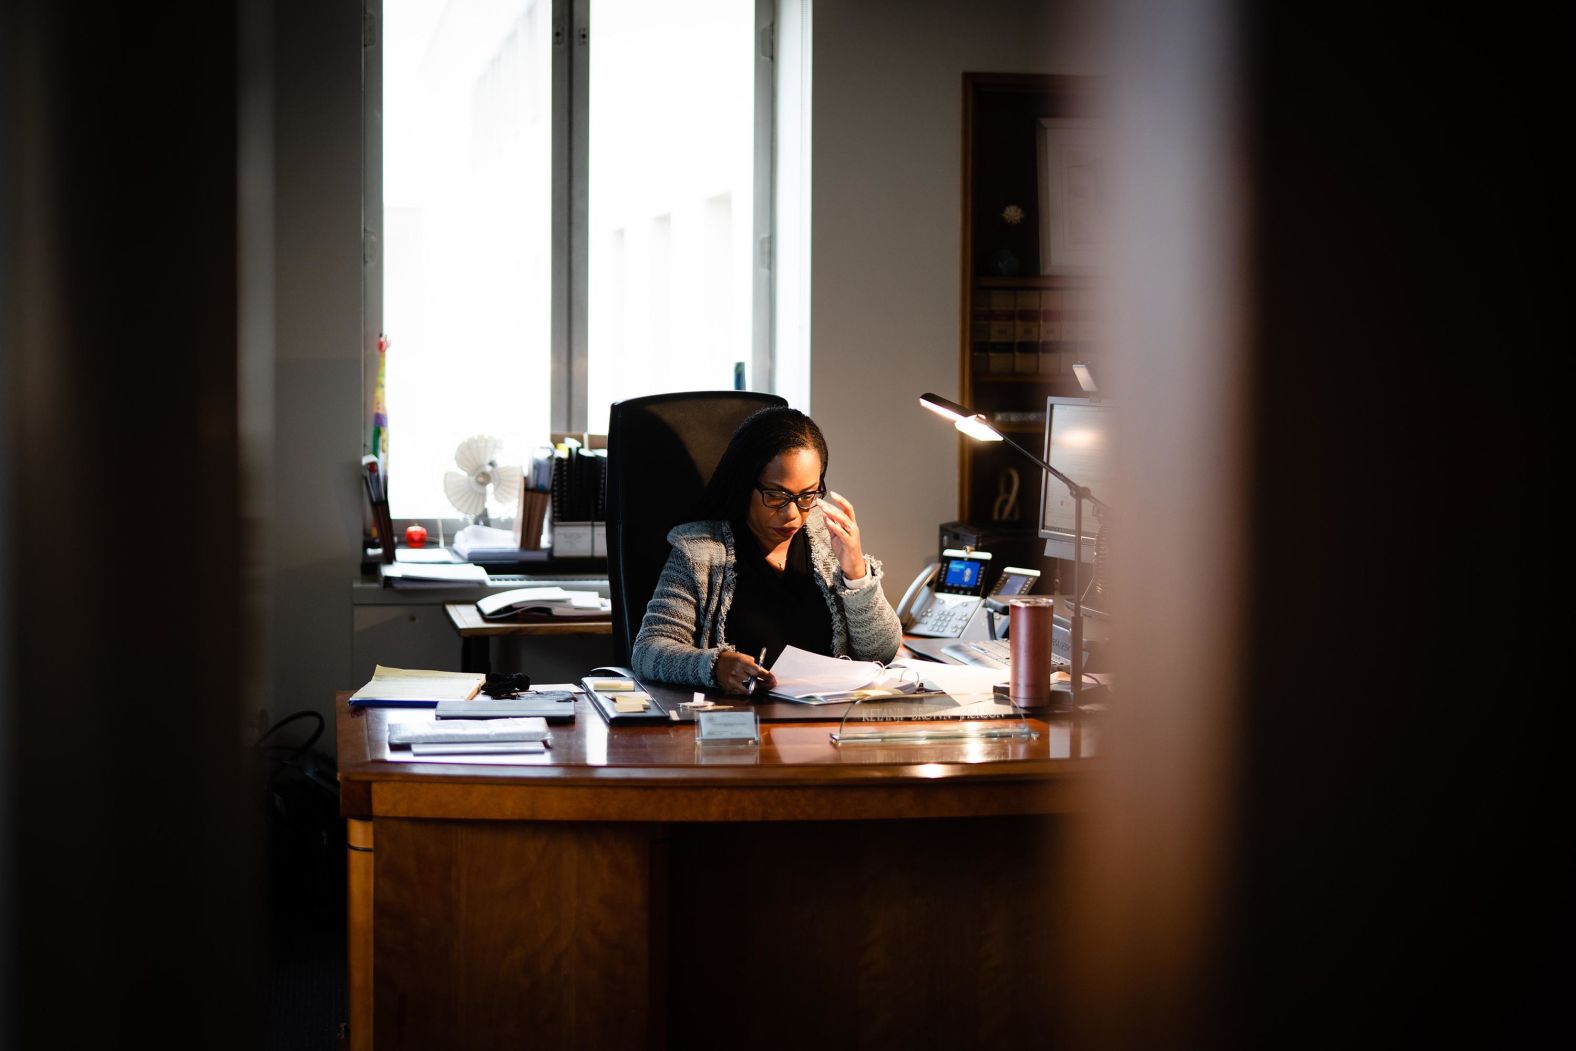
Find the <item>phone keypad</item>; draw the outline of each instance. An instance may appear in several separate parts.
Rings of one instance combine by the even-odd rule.
[[[911,634],[935,637],[955,637],[961,634],[981,601],[974,596],[939,594],[934,596],[932,603],[921,618],[910,630]]]

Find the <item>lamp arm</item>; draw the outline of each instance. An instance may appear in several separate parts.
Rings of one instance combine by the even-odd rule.
[[[1034,462],[1046,472],[1063,483],[1074,498],[1079,500],[1086,499],[1103,511],[1111,511],[1110,507],[1093,495],[1089,488],[1079,485],[1039,456],[1031,452],[1004,434],[1000,435],[1004,442]]]
[[[1071,704],[1074,710],[1080,709],[1084,691],[1083,653],[1084,643],[1084,620],[1082,602],[1082,554],[1084,546],[1083,501],[1088,500],[1104,511],[1110,512],[1109,506],[1094,496],[1087,487],[1080,486],[1040,457],[1002,434],[1002,440],[1041,467],[1048,475],[1053,476],[1067,487],[1074,500],[1074,543],[1072,607],[1070,621],[1070,645],[1069,664]]]

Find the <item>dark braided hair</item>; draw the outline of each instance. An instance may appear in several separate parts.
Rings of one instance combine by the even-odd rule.
[[[781,454],[795,449],[806,448],[818,453],[821,464],[820,484],[824,487],[829,456],[824,436],[813,420],[802,412],[784,405],[758,410],[743,421],[732,437],[709,482],[702,499],[702,518],[744,523],[760,475],[768,463]]]

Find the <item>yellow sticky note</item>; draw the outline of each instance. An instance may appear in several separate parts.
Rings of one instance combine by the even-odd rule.
[[[649,706],[649,694],[635,692],[609,694],[615,705],[615,710],[620,713],[637,713],[646,710]]]

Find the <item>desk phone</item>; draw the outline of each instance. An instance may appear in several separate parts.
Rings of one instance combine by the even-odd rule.
[[[963,549],[947,549],[942,552],[942,560],[927,567],[909,586],[897,610],[906,632],[918,636],[953,638],[960,637],[984,601],[983,588],[985,569],[991,557],[990,553]]]

